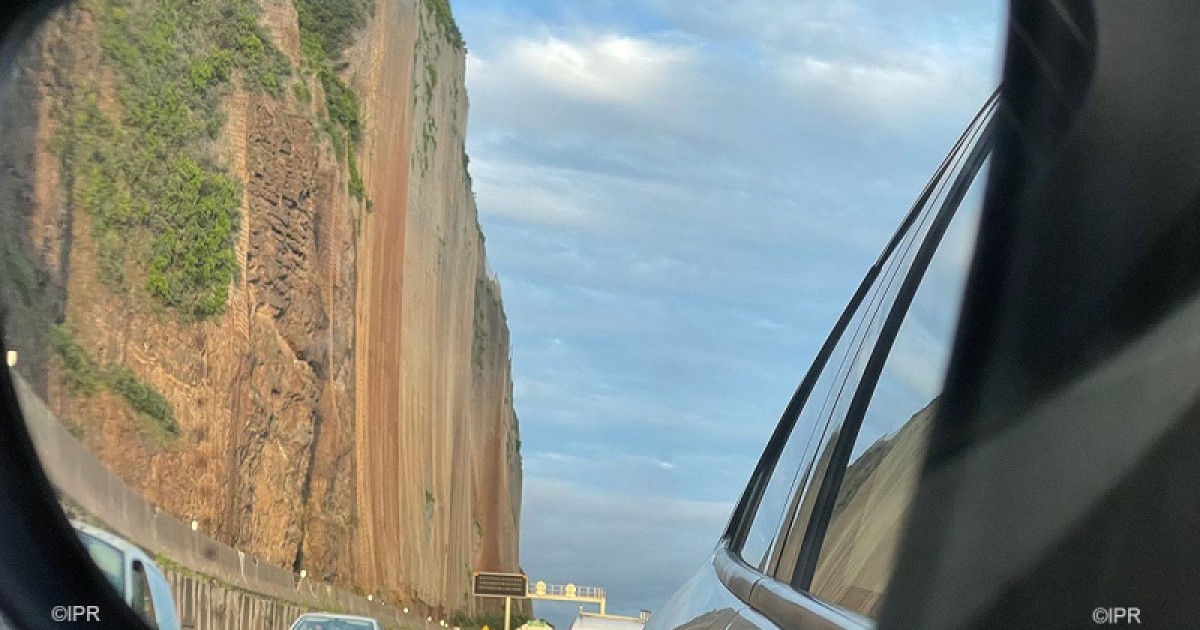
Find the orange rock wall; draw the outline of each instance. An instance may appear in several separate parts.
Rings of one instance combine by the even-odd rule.
[[[55,362],[31,347],[31,380],[53,409],[114,470],[148,499],[232,546],[342,586],[443,614],[476,612],[469,593],[471,570],[518,570],[521,470],[517,421],[512,408],[509,337],[498,285],[490,275],[463,152],[467,113],[463,51],[449,44],[422,0],[378,0],[374,16],[348,51],[343,77],[359,96],[367,132],[357,154],[371,207],[347,194],[348,171],[320,130],[320,81],[308,80],[313,98],[302,103],[289,89],[278,99],[236,88],[225,99],[226,121],[212,151],[242,185],[241,221],[235,246],[239,269],[223,316],[185,325],[143,302],[112,292],[96,276],[97,251],[86,210],[72,207],[67,189],[70,174],[53,145],[57,124],[86,89],[101,94],[101,109],[115,108],[88,1],[57,17],[32,45],[10,93],[35,104],[11,109],[27,119],[2,121],[24,154],[3,156],[24,193],[3,211],[23,227],[16,242],[44,279],[50,317],[69,326],[79,344],[101,364],[122,365],[166,395],[181,433],[169,439],[147,430],[124,400],[109,391],[86,396],[65,387]],[[299,62],[296,11],[288,0],[262,0],[263,23],[275,44],[294,63]]]

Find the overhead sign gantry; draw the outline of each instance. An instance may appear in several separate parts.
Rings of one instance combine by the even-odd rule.
[[[599,614],[603,616],[606,611],[606,597],[604,589],[596,587],[578,586],[574,584],[558,585],[549,585],[541,580],[530,586],[526,574],[516,573],[474,572],[472,582],[474,595],[480,597],[505,597],[505,630],[511,630],[511,599],[518,598],[569,601],[598,604]]]
[[[563,601],[572,601],[597,604],[601,615],[606,615],[606,595],[604,589],[596,587],[578,586],[574,584],[558,585],[549,585],[544,582],[540,581],[530,587],[527,596],[532,599],[537,599]]]

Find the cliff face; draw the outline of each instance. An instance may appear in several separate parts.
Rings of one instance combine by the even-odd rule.
[[[359,495],[365,527],[356,552],[361,571],[373,582],[412,588],[401,596],[427,600],[432,593],[443,593],[450,608],[466,608],[471,600],[469,578],[472,570],[517,571],[521,473],[512,403],[508,329],[497,283],[488,271],[463,149],[467,114],[464,88],[465,54],[449,24],[440,21],[432,1],[381,3],[369,28],[350,53],[353,82],[361,86],[368,133],[363,159],[363,176],[378,208],[364,217],[360,261],[356,398],[360,399],[357,445]]]
[[[446,4],[438,0],[359,0],[330,18],[321,3],[285,0],[100,0],[80,3],[56,18],[26,52],[0,122],[5,135],[3,221],[19,228],[2,238],[9,342],[20,351],[20,368],[57,413],[111,467],[148,499],[244,551],[388,601],[471,614],[471,570],[517,571],[521,476],[517,422],[512,409],[509,338],[498,284],[489,272],[463,151],[466,117],[463,49]],[[315,28],[346,17],[349,28]]]

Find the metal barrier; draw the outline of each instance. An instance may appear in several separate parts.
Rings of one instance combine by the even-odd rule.
[[[410,619],[396,609],[278,567],[215,540],[148,502],[110,470],[63,426],[26,382],[14,371],[10,371],[26,423],[43,468],[57,490],[116,534],[193,572],[224,582],[232,587],[305,608],[342,611],[374,617],[389,624],[401,625]]]

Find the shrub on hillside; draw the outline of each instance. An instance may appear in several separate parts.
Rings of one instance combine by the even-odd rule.
[[[324,0],[296,0],[295,4],[300,29],[310,34],[309,45],[318,44],[324,59],[339,60],[343,50],[352,43],[354,34],[366,25],[374,10],[374,2],[370,0],[342,0],[335,2]]]
[[[164,396],[155,388],[139,379],[126,366],[112,366],[107,371],[106,382],[114,392],[122,396],[134,411],[144,414],[155,421],[159,427],[172,436],[178,435],[179,430],[173,416],[173,411]]]
[[[99,392],[103,384],[100,371],[95,363],[88,354],[74,339],[69,329],[63,326],[53,326],[49,332],[49,341],[51,348],[59,359],[63,372],[64,379],[72,390],[89,394]]]
[[[179,432],[170,404],[156,388],[140,379],[126,366],[112,364],[101,367],[75,339],[69,328],[64,325],[57,325],[50,328],[48,339],[63,371],[64,378],[71,390],[88,395],[95,394],[106,389],[122,397],[134,412],[152,420],[156,428],[171,436],[177,436]]]
[[[238,222],[240,194],[229,175],[216,165],[210,145],[225,123],[220,104],[237,69],[247,88],[278,95],[291,66],[281,52],[269,43],[253,0],[99,0],[95,12],[100,28],[103,59],[115,75],[117,104],[100,109],[96,86],[83,85],[54,142],[72,201],[89,213],[98,250],[97,270],[102,281],[117,292],[129,292],[131,278],[144,279],[144,291],[186,322],[210,317],[224,311],[229,285],[238,272],[232,245]]]

